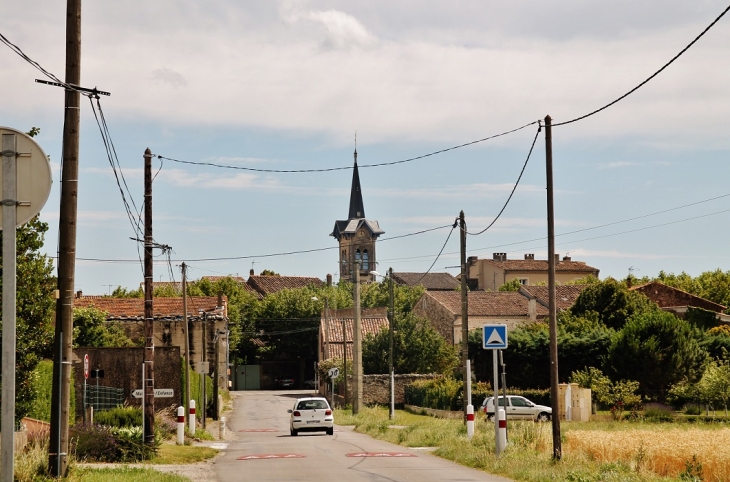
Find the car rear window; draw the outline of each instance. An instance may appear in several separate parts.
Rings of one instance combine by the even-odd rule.
[[[298,404],[297,410],[304,410],[323,409],[327,409],[328,407],[326,402],[319,400],[312,400],[308,401],[303,401]]]

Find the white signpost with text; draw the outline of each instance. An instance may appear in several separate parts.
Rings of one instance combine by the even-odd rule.
[[[507,348],[508,344],[507,337],[507,326],[503,324],[496,324],[492,325],[483,325],[483,349],[493,350],[494,400],[495,442],[495,452],[498,457],[503,450],[505,444],[500,442],[500,432],[502,423],[506,432],[506,418],[501,417],[499,412],[498,393],[499,389],[498,380],[499,382],[498,367],[498,350]]]

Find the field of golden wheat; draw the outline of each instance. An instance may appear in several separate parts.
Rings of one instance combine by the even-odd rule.
[[[571,429],[565,435],[564,454],[577,456],[585,455],[598,462],[623,462],[639,472],[649,471],[661,476],[677,477],[687,470],[687,462],[697,471],[700,463],[703,481],[730,481],[730,428],[702,428],[689,426],[685,427],[653,425],[649,428],[630,428],[610,431]]]

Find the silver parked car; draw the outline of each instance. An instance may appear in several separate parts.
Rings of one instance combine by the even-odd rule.
[[[324,431],[329,435],[333,435],[334,420],[332,411],[326,399],[321,397],[309,397],[297,399],[293,408],[288,410],[290,414],[290,432],[291,436],[297,436],[299,432],[320,431]]]
[[[521,396],[511,395],[507,395],[507,403],[505,407],[505,398],[500,395],[498,403],[499,407],[504,407],[506,415],[508,419],[527,419],[541,421],[541,422],[550,420],[552,415],[552,408],[546,406],[538,405]],[[494,417],[494,397],[489,397],[482,403],[482,410],[491,421]]]

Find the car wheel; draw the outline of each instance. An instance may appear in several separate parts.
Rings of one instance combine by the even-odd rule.
[[[550,416],[549,414],[545,412],[542,412],[538,414],[537,419],[538,422],[546,422],[550,420]]]
[[[298,435],[298,431],[295,429],[290,429],[290,435],[292,436],[296,436]]]
[[[328,428],[326,431],[327,435],[328,435],[332,436],[334,433],[334,429],[332,428]]]

